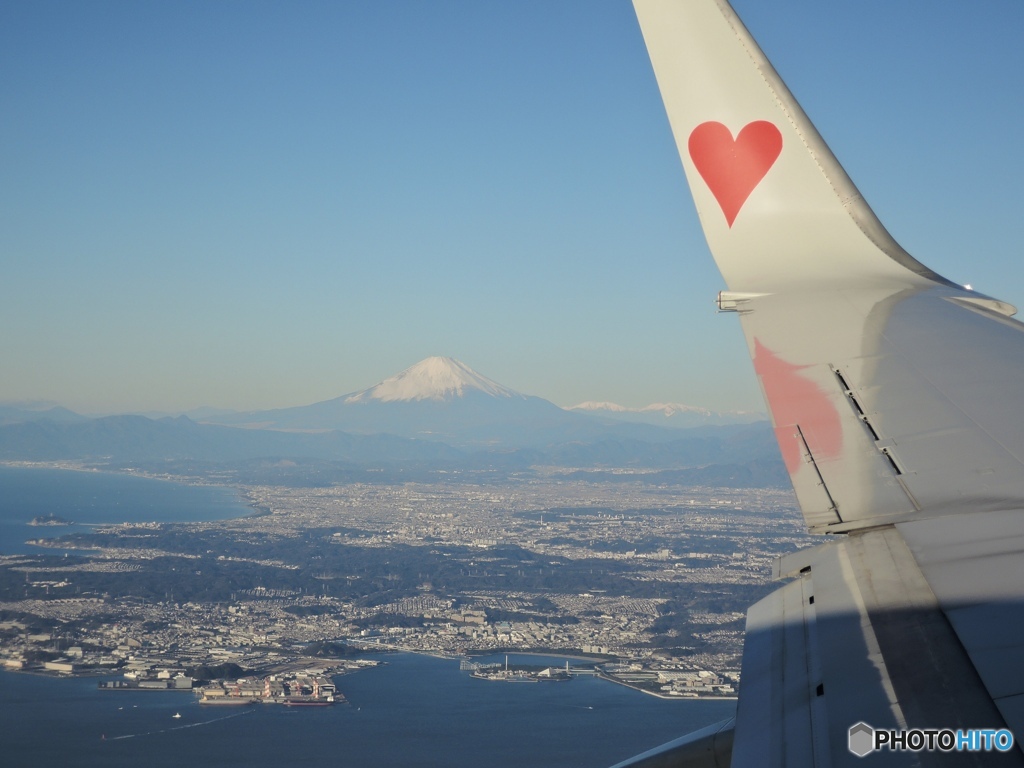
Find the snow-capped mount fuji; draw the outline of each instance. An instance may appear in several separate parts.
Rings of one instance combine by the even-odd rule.
[[[451,357],[429,357],[370,388],[345,397],[345,402],[349,404],[373,401],[385,402],[436,401],[448,401],[466,396],[475,391],[497,398],[513,398],[526,399],[523,395],[505,387],[478,373],[463,363]]]
[[[387,435],[433,441],[460,448],[499,450],[528,448],[545,449],[550,446],[624,440],[662,443],[678,439],[679,433],[668,424],[620,418],[636,415],[607,409],[566,410],[542,398],[519,393],[480,374],[462,362],[450,357],[430,357],[368,388],[307,406],[218,416],[204,420],[210,423],[283,431],[325,432],[334,430],[357,435]],[[664,423],[665,415],[655,414]]]
[[[431,440],[457,446],[504,447],[536,446],[574,438],[581,429],[585,432],[590,420],[580,414],[572,414],[541,398],[518,393],[478,373],[464,363],[449,357],[430,357],[369,388],[307,406],[237,414],[217,418],[215,423],[289,431],[319,431],[336,430],[356,434],[386,434]]]

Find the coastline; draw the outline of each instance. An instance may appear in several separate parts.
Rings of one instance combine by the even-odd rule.
[[[270,510],[259,507],[245,488],[237,484],[208,481],[202,478],[181,476],[159,475],[137,470],[121,470],[91,465],[79,462],[43,461],[44,462],[0,460],[0,470],[35,472],[71,472],[98,478],[122,479],[157,482],[178,488],[207,489],[211,492],[220,491],[232,494],[233,505],[237,507],[237,512],[226,516],[205,517],[201,520],[183,519],[126,521],[122,520],[71,520],[66,524],[42,524],[25,521],[21,525],[41,530],[73,527],[88,528],[121,525],[126,523],[155,522],[159,524],[184,524],[255,518],[271,514]]]
[[[232,515],[216,519],[225,520],[241,520],[253,515],[268,514],[255,507],[257,501],[245,489],[232,485],[218,485],[186,479],[171,479],[134,471],[113,471],[71,462],[19,462],[1,461],[0,466],[10,470],[49,470],[56,473],[74,471],[89,475],[99,475],[111,478],[137,478],[141,481],[156,480],[180,488],[201,488],[220,489],[232,495]],[[546,657],[592,666],[615,660],[614,656],[585,654],[553,648],[490,648],[470,651],[466,654],[434,648],[414,648],[397,643],[393,645],[370,639],[345,638],[345,642],[361,647],[368,651],[407,653],[452,661],[462,658],[479,659],[507,654],[533,658]],[[735,700],[735,696],[696,695],[690,696],[668,694],[595,670],[590,674],[663,700],[676,700],[691,699],[700,701],[721,700],[726,701]],[[63,679],[108,674],[106,670],[49,674],[39,669],[28,673]],[[67,549],[84,552],[90,550],[69,547],[43,536],[33,547],[55,550]],[[106,523],[80,522],[81,526],[86,529],[102,525],[146,525],[142,523]],[[155,525],[189,525],[193,520],[169,520]],[[691,689],[683,689],[687,694]]]
[[[507,654],[516,655],[561,658],[570,660],[591,662],[595,664],[606,663],[614,659],[609,656],[587,656],[560,652],[556,649],[550,650],[524,650],[512,648],[501,648],[479,651],[473,651],[466,654],[469,658],[475,658]]]
[[[692,696],[677,696],[661,693],[637,686],[629,683],[609,676],[603,673],[595,675],[600,679],[617,684],[666,701],[685,701],[696,702],[719,701],[737,701],[739,696],[702,696],[698,695]]]
[[[92,465],[82,462],[42,461],[24,461],[0,459],[0,468],[32,470],[68,471],[94,475],[105,475],[137,478],[161,482],[185,487],[206,488],[221,488],[230,490],[236,494],[240,504],[251,510],[249,514],[224,519],[237,519],[262,516],[270,514],[269,510],[259,509],[243,488],[237,485],[210,481],[193,476],[159,475],[136,469],[122,470]],[[112,525],[117,523],[93,523],[90,525]]]

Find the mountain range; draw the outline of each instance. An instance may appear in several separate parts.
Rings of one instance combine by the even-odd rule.
[[[371,387],[311,405],[290,408],[212,416],[204,422],[276,430],[339,430],[355,434],[390,434],[466,447],[539,447],[567,441],[591,441],[610,436],[661,443],[675,438],[672,427],[750,423],[757,418],[733,418],[701,409],[673,406],[673,415],[687,414],[687,418],[673,418],[664,412],[660,421],[646,419],[647,411],[638,411],[640,418],[628,418],[629,410],[616,406],[600,410],[583,407],[564,409],[542,398],[521,394],[477,373],[464,363],[449,357],[430,357]]]
[[[273,458],[342,462],[354,466],[412,464],[437,468],[484,467],[520,469],[535,465],[582,467],[637,467],[667,469],[758,463],[757,474],[786,482],[771,431],[765,422],[751,422],[749,415],[729,416],[675,405],[633,410],[589,404],[565,410],[542,398],[521,394],[485,377],[453,358],[431,357],[364,390],[306,406],[239,413],[205,412],[201,422],[185,417],[112,416],[90,419],[56,407],[0,406],[0,460],[85,460],[105,462],[239,462]]]

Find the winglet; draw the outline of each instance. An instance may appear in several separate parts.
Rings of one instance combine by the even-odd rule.
[[[773,291],[796,284],[804,285],[935,281],[951,284],[910,256],[886,231],[726,0],[634,0],[634,5],[708,244],[731,291]]]

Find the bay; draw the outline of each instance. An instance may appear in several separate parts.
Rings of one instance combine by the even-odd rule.
[[[349,702],[326,708],[292,708],[257,704],[240,710],[204,707],[190,693],[99,691],[94,678],[60,679],[14,673],[0,673],[0,751],[5,765],[128,766],[232,765],[273,766],[320,763],[357,768],[456,768],[486,765],[492,768],[601,768],[734,714],[735,701],[667,701],[593,677],[578,677],[563,683],[516,684],[478,680],[459,670],[458,662],[408,654],[380,655],[387,665],[337,678],[338,687]],[[543,663],[535,657],[511,657],[524,663]]]
[[[58,537],[72,532],[87,531],[94,525],[128,522],[180,522],[207,521],[240,517],[252,513],[233,489],[215,486],[191,486],[155,479],[103,472],[0,466],[0,554],[21,554],[41,550],[25,543],[29,539]],[[32,519],[52,514],[76,524],[68,526],[30,526]]]

